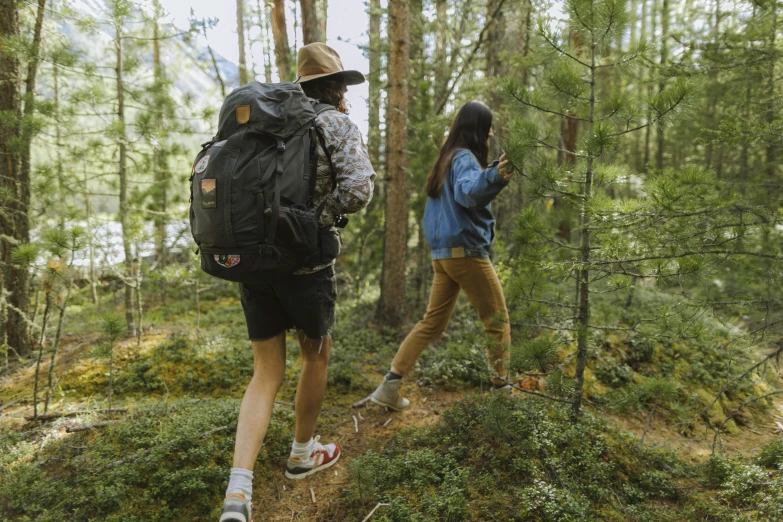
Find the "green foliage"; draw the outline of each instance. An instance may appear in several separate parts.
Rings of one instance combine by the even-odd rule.
[[[716,457],[702,468],[680,461],[674,454],[657,449],[637,448],[634,438],[614,431],[592,415],[576,426],[568,421],[568,410],[544,401],[491,396],[487,398],[463,400],[453,405],[436,426],[400,432],[382,453],[370,452],[353,460],[349,468],[350,484],[343,497],[351,514],[363,514],[378,502],[390,503],[390,508],[380,513],[380,519],[390,522],[413,520],[452,521],[468,520],[497,521],[549,521],[627,520],[630,512],[636,520],[718,520],[701,516],[726,514],[723,501],[736,509],[761,501],[758,520],[773,521],[780,507],[773,503],[780,495],[774,488],[782,470],[773,476],[747,464],[736,466]],[[700,479],[710,491],[703,492],[689,485]],[[742,520],[732,515],[720,520]]]
[[[186,399],[170,404],[162,403],[152,408],[133,411],[122,421],[93,434],[89,432],[68,436],[47,445],[39,459],[35,458],[39,444],[31,444],[24,435],[12,432],[0,434],[0,468],[0,502],[4,507],[4,515],[15,520],[60,521],[112,520],[156,522],[218,518],[217,508],[223,494],[233,451],[233,435],[240,403],[234,400]],[[263,464],[286,454],[292,433],[293,417],[287,409],[275,410],[260,460]]]

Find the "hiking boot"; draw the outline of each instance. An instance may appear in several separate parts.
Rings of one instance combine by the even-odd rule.
[[[294,480],[299,480],[320,471],[330,467],[338,461],[341,453],[341,449],[338,443],[334,443],[323,445],[319,443],[320,435],[315,437],[313,447],[308,457],[293,456],[289,456],[285,471],[285,477]]]
[[[410,405],[410,401],[406,398],[400,397],[400,390],[402,383],[402,379],[387,380],[385,376],[382,382],[370,396],[370,400],[375,404],[387,407],[395,411],[400,411],[405,409]]]
[[[252,504],[245,499],[245,495],[241,493],[229,493],[224,500],[222,513],[219,522],[252,522]]]

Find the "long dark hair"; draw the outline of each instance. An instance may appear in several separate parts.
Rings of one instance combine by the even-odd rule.
[[[427,179],[426,192],[427,196],[434,198],[439,197],[454,155],[459,149],[466,149],[474,155],[483,169],[487,168],[488,160],[488,140],[493,118],[492,112],[487,105],[478,101],[471,101],[461,108],[450,128],[448,137],[440,150],[438,158]]]
[[[343,93],[344,81],[339,75],[332,75],[300,83],[303,90],[308,97],[319,100],[319,102],[332,105],[341,113],[348,114],[349,110],[346,103]]]

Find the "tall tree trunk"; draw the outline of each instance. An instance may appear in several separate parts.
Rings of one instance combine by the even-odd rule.
[[[305,45],[316,42],[325,42],[325,35],[321,33],[321,25],[319,21],[319,10],[315,0],[300,0],[300,6],[302,21],[303,40]]]
[[[381,170],[380,151],[381,134],[380,129],[381,69],[381,61],[382,47],[380,29],[380,23],[382,10],[380,0],[370,0],[369,7],[369,72],[368,76],[369,88],[368,103],[369,107],[368,124],[368,152],[371,160],[376,170]]]
[[[717,119],[717,93],[718,89],[717,82],[717,71],[711,71],[709,75],[710,79],[707,89],[707,106],[706,115],[707,123],[706,128],[711,130],[715,128],[715,123]],[[720,0],[716,0],[714,18],[712,43],[716,48],[720,43],[720,25],[722,16]],[[713,155],[714,147],[710,139],[707,144],[705,150],[705,163],[708,168],[713,167]]]
[[[272,12],[272,29],[274,41],[276,64],[278,71],[278,76],[280,81],[287,81],[292,78],[291,63],[291,53],[288,41],[285,10],[285,0],[274,0]]]
[[[777,118],[776,104],[780,102],[777,99],[776,86],[778,79],[776,75],[777,37],[778,22],[777,17],[777,0],[774,0],[768,4],[772,16],[769,47],[771,63],[768,69],[769,73],[767,99],[765,114],[766,122],[772,129]],[[770,139],[766,151],[766,164],[767,176],[773,177],[777,169],[776,161],[778,145],[778,140],[774,139]]]
[[[114,42],[116,57],[116,65],[115,69],[117,97],[117,118],[119,130],[118,143],[119,150],[118,169],[119,185],[120,189],[119,198],[119,214],[122,231],[122,239],[123,243],[125,272],[124,278],[125,314],[128,331],[128,335],[136,335],[133,308],[134,308],[133,289],[131,282],[133,278],[133,258],[131,248],[128,193],[127,164],[127,141],[125,125],[125,113],[123,67],[122,21],[115,13],[115,38]]]
[[[262,51],[264,62],[264,75],[266,83],[272,83],[272,68],[271,49],[272,43],[270,23],[270,12],[267,2],[262,3],[261,0],[257,0],[257,8],[259,15],[259,22],[261,33],[261,39]]]
[[[650,161],[650,148],[652,125],[647,125],[645,129],[645,140],[643,172],[646,172]],[[657,30],[657,0],[651,0],[652,4],[650,18],[651,16],[651,35],[654,40]],[[648,87],[648,96],[652,99],[653,91],[653,86],[651,81]],[[648,111],[647,118],[648,122],[652,120],[653,116],[651,111]]]
[[[167,95],[167,88],[160,56],[160,45],[159,22],[163,16],[159,0],[154,0],[154,6],[155,14],[153,43],[154,85],[155,96],[159,101],[154,109],[155,113],[156,141],[153,151],[153,163],[156,197],[156,215],[154,220],[156,253],[156,259],[159,267],[164,267],[168,261],[168,241],[166,228],[168,223],[167,212],[168,174],[166,148],[163,125],[163,113]],[[165,284],[162,288],[164,302],[165,300]]]
[[[95,267],[94,240],[92,224],[92,220],[91,202],[89,194],[88,185],[87,162],[83,159],[83,195],[85,202],[85,209],[86,235],[88,243],[89,273],[92,300],[94,304],[98,304],[97,281]]]
[[[409,35],[410,25],[409,6],[407,2],[391,2],[389,6],[389,28],[390,50],[389,75],[389,127],[388,178],[386,195],[384,256],[381,295],[380,317],[388,324],[399,324],[404,316],[405,294],[405,264],[408,209],[406,188],[407,154],[408,80]]]
[[[505,20],[503,10],[497,10],[501,0],[490,0],[487,5],[487,17],[490,17],[497,11],[499,12],[491,22],[488,32],[485,50],[486,62],[486,67],[485,69],[487,78],[491,80],[502,76],[504,72],[502,67],[501,54],[503,48],[505,28]],[[490,157],[493,158],[500,156],[500,150],[499,143],[502,138],[502,129],[500,125],[495,125],[495,138],[490,141]],[[493,113],[497,114],[501,105],[501,98],[497,89],[492,89],[489,99],[489,106]]]
[[[316,0],[317,4],[318,19],[319,33],[321,36],[321,41],[325,42],[327,38],[327,29],[328,7],[328,0]]]
[[[448,49],[448,23],[447,4],[446,0],[436,0],[436,32],[434,61],[435,77],[434,88],[435,92],[434,99],[439,100],[447,90],[450,77],[447,57]]]
[[[669,19],[669,0],[662,0],[661,18],[662,32],[662,36],[660,62],[660,67],[661,71],[665,70],[668,59]],[[665,138],[663,122],[659,122],[657,126],[657,140],[656,163],[656,169],[663,169],[663,155]],[[659,93],[665,89],[665,81],[661,81],[659,85]]]
[[[584,372],[587,365],[589,333],[590,305],[590,268],[589,270],[591,240],[590,227],[591,219],[590,210],[594,162],[594,155],[588,151],[581,214],[581,244],[580,255],[581,267],[578,272],[579,278],[577,320],[577,348],[574,393],[571,416],[572,423],[578,421],[581,415],[584,387]],[[596,90],[596,48],[595,35],[591,33],[590,51],[590,94],[588,123],[589,127],[588,132],[592,132],[595,120]]]
[[[236,15],[238,39],[239,61],[239,81],[240,85],[244,85],[248,83],[249,79],[246,57],[245,35],[244,16],[244,0],[236,0]]]
[[[7,299],[5,321],[0,326],[3,338],[9,347],[21,355],[28,355],[32,349],[25,315],[29,305],[29,276],[27,268],[11,265],[11,251],[18,245],[29,243],[29,180],[21,176],[18,143],[21,136],[20,122],[21,112],[18,83],[19,73],[19,62],[13,51],[9,51],[0,43],[0,114],[4,123],[0,127],[0,270],[2,274],[0,285],[0,298]],[[18,13],[16,2],[5,1],[0,4],[0,42],[19,37]]]

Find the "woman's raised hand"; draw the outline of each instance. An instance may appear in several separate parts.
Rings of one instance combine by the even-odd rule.
[[[505,152],[499,159],[499,163],[497,167],[499,174],[506,180],[510,179],[517,173],[506,158]]]

